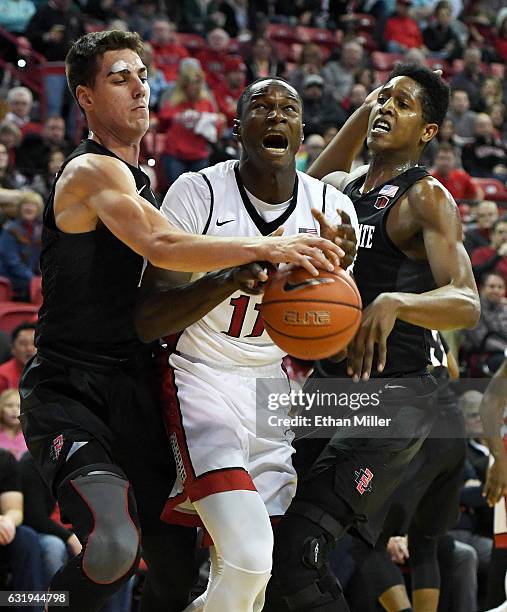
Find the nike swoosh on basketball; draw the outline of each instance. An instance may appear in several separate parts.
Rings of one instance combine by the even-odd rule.
[[[228,220],[220,222],[221,221],[217,220],[216,223],[217,226],[221,226],[229,223],[235,221],[235,219],[230,219],[232,220]]]
[[[137,190],[137,194],[140,195],[143,190],[146,186],[147,185],[143,185],[140,189]]]
[[[288,292],[303,288],[303,287],[319,285],[319,284],[332,283],[335,281],[329,278],[315,278],[313,279],[308,279],[299,283],[294,284],[287,281],[282,289],[287,292]]]

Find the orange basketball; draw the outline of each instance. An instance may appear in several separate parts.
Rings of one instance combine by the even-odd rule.
[[[313,276],[303,268],[279,270],[267,283],[261,306],[261,312],[267,332],[275,343],[289,354],[304,359],[322,359],[333,355],[344,349],[353,338],[360,324],[362,304],[359,292],[351,276],[341,268],[336,268],[334,272],[321,271],[318,277]]]

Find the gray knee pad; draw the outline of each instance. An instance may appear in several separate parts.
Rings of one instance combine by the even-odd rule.
[[[86,576],[95,583],[107,585],[123,580],[136,570],[139,559],[140,534],[135,501],[130,485],[125,476],[117,467],[110,464],[95,464],[71,473],[61,484],[58,489],[58,497],[63,515],[69,518],[83,546],[82,568]]]

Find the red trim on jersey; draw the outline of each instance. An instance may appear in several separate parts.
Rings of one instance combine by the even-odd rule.
[[[174,497],[167,500],[161,515],[161,519],[166,522],[179,524],[188,525],[188,515],[180,512],[175,508],[187,498],[192,502],[198,501],[210,495],[217,493],[236,490],[244,490],[257,491],[250,474],[242,468],[224,468],[208,472],[196,478],[189,476],[187,471],[187,478],[184,484],[184,492]],[[199,517],[195,514],[195,518],[198,522],[190,526],[202,526]],[[182,513],[184,516],[184,522],[180,522]]]
[[[494,536],[495,548],[499,548],[506,549],[507,547],[507,533],[504,533],[500,534],[495,534]]]

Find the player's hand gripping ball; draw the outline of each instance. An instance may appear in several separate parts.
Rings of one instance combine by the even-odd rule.
[[[288,268],[277,271],[267,282],[261,306],[261,314],[267,331],[273,341],[283,350],[296,357],[309,360],[330,357],[345,349],[356,333],[360,325],[362,305],[359,292],[351,276],[338,266],[333,272],[320,271],[318,278],[310,275],[304,268]]]

